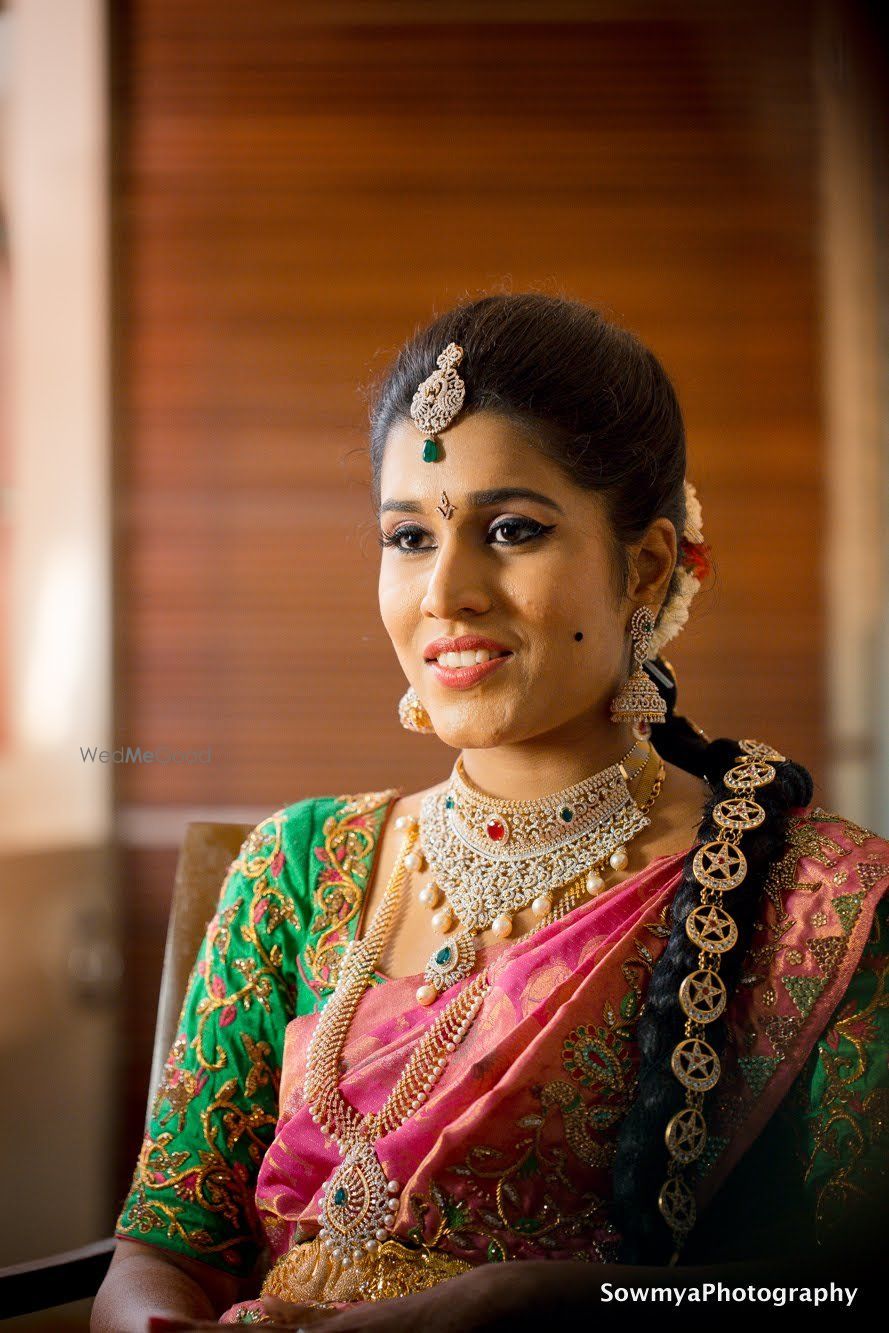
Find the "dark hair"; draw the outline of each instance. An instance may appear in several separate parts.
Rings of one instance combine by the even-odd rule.
[[[507,417],[578,486],[603,492],[612,524],[618,574],[627,577],[625,544],[637,540],[656,517],[667,516],[681,535],[685,524],[685,431],[675,391],[661,363],[634,335],[606,320],[599,310],[577,301],[535,292],[484,297],[440,315],[406,342],[377,390],[371,414],[371,462],[374,501],[379,504],[382,461],[387,435],[397,418],[410,419],[409,407],[417,385],[435,369],[437,356],[451,340],[465,349],[459,372],[467,387],[463,413],[488,409]],[[652,743],[664,759],[706,780],[712,791],[672,905],[672,925],[665,949],[654,966],[637,1024],[640,1063],[634,1099],[621,1125],[613,1168],[614,1214],[622,1235],[622,1260],[627,1263],[663,1262],[675,1246],[656,1204],[669,1162],[663,1134],[669,1117],[684,1104],[684,1091],[671,1071],[670,1054],[684,1035],[685,1017],[678,1002],[679,983],[697,966],[698,950],[686,936],[684,921],[701,896],[692,866],[696,848],[718,832],[711,815],[717,803],[735,794],[723,784],[724,773],[738,760],[738,743],[727,739],[708,741],[697,727],[675,712],[676,686],[672,670],[658,657],[651,675],[668,706],[667,720],[652,727]],[[722,962],[721,974],[730,996],[737,984],[768,869],[786,851],[791,809],[809,804],[813,789],[808,771],[789,760],[775,764],[776,779],[756,793],[767,814],[764,823],[740,839],[749,866],[743,884],[733,892],[731,905],[740,940]],[[708,1040],[721,1056],[726,1035],[723,1018],[708,1027]]]
[[[410,422],[410,403],[419,383],[435,370],[437,357],[449,342],[456,342],[465,353],[457,371],[467,387],[460,418],[487,409],[505,417],[578,487],[603,493],[612,528],[616,590],[623,593],[628,573],[625,545],[639,539],[656,516],[669,518],[681,537],[686,519],[684,486],[686,455],[684,423],[675,391],[661,363],[633,334],[608,321],[598,309],[584,303],[538,292],[488,295],[439,315],[405,342],[374,396],[370,446],[373,500],[378,507],[383,454],[390,429],[399,418]]]

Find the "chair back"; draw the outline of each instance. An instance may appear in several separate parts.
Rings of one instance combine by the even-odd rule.
[[[175,1037],[190,973],[207,926],[213,914],[225,874],[255,824],[195,821],[187,824],[176,867],[160,986],[146,1117],[146,1129],[150,1121],[152,1102],[162,1078],[164,1065]]]

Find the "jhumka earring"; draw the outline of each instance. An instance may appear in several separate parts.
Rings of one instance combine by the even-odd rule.
[[[428,713],[412,685],[399,700],[398,713],[401,724],[405,729],[423,734],[434,734],[434,728]]]
[[[665,702],[655,685],[642,666],[648,654],[648,649],[654,630],[654,620],[646,607],[637,607],[630,620],[630,628],[632,639],[632,652],[635,665],[631,674],[617,695],[611,702],[611,719],[613,723],[630,722],[637,726],[641,724],[664,721],[667,711]]]

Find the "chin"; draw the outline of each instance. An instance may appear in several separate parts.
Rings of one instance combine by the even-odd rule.
[[[520,729],[513,724],[512,720],[472,716],[467,708],[467,715],[463,717],[450,717],[446,715],[439,718],[430,715],[437,734],[444,743],[457,749],[484,749],[502,745],[521,738]]]

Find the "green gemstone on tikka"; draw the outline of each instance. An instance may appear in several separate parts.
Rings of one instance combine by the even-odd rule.
[[[348,1196],[347,1190],[341,1186],[334,1192],[334,1203],[338,1206],[342,1206],[347,1202]]]
[[[574,817],[574,812],[572,808],[568,806],[562,806],[559,812],[559,815],[562,820],[567,823],[572,821]]]
[[[422,457],[423,461],[438,461],[440,454],[440,450],[436,441],[430,439],[426,439],[423,444],[423,452]]]

